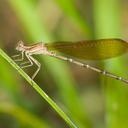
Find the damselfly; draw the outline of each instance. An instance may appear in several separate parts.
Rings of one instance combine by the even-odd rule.
[[[21,63],[21,68],[26,68],[31,66],[34,64],[36,64],[38,68],[37,69],[35,73],[33,74],[32,78],[33,80],[41,68],[41,64],[31,55],[35,55],[40,54],[51,56],[65,61],[68,61],[75,64],[85,68],[90,69],[96,72],[100,73],[104,75],[121,81],[125,83],[128,83],[128,80],[114,74],[89,65],[81,62],[71,58],[74,57],[78,59],[87,60],[96,60],[107,59],[121,55],[127,52],[128,52],[128,44],[126,41],[119,39],[101,39],[97,40],[86,40],[74,42],[61,42],[47,43],[43,42],[39,43],[29,46],[23,45],[25,44],[21,41],[19,41],[16,47],[16,50],[20,51],[22,53],[18,55],[14,55],[13,58],[15,58],[15,61],[23,61],[25,55],[28,60],[28,62],[25,62]],[[66,55],[65,56],[64,56],[57,54],[57,50],[58,51]],[[18,57],[21,56],[21,58],[17,59],[16,58]],[[70,57],[66,57],[67,54],[67,56],[71,56]]]

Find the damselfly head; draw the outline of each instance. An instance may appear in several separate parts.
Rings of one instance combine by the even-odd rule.
[[[16,50],[19,51],[23,51],[24,49],[24,45],[23,41],[19,41],[16,47]]]

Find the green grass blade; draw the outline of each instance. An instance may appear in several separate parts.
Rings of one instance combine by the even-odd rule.
[[[65,15],[69,17],[69,19],[79,27],[87,36],[87,37],[91,37],[92,35],[92,33],[88,23],[86,21],[80,14],[76,8],[75,5],[74,1],[75,2],[74,0],[55,0],[55,1],[63,12],[64,12]]]
[[[7,102],[1,102],[0,105],[0,113],[3,113],[8,114],[15,118],[17,119],[15,120],[19,120],[21,126],[24,127],[22,126],[26,127],[26,126],[30,127],[31,125],[31,128],[50,128],[50,126],[44,121],[38,117],[27,111],[20,106]]]
[[[4,60],[1,56],[0,58],[0,72],[1,70],[0,80],[1,86],[0,84],[0,89],[3,89],[5,92],[6,93],[8,94],[10,99],[14,102],[21,105],[21,106],[28,107],[29,105],[29,107],[32,105],[28,104],[28,102],[23,96],[21,93],[21,88],[17,87],[17,84],[20,82],[16,79],[12,81],[12,80],[14,77],[15,72],[10,69],[8,64],[4,61],[2,60]],[[4,44],[2,43],[0,43],[0,45],[2,48]]]
[[[128,88],[121,82],[115,80],[109,79],[107,79],[104,84],[105,84],[104,89],[105,87],[106,106],[106,112],[105,119],[107,128],[126,128],[128,125],[127,117],[128,113],[127,111],[128,105],[127,101],[128,95]],[[120,38],[121,27],[120,25],[121,21],[120,10],[120,2],[117,0],[94,0],[94,16],[96,29],[95,29],[97,39],[98,38]],[[125,76],[126,74],[126,70],[128,70],[124,68],[124,60],[122,59],[112,59],[114,60],[107,61],[106,66],[107,69],[120,75],[121,76]]]
[[[63,119],[69,126],[73,128],[77,128],[77,127],[70,119],[57,105],[43,90],[26,74],[12,59],[1,49],[0,50],[0,55],[14,67],[12,68],[15,68],[20,74],[25,80],[26,78],[26,80],[29,84],[30,85],[36,90],[34,91],[37,91],[50,105]]]

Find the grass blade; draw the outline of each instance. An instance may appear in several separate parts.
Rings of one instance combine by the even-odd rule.
[[[109,79],[108,79],[104,81],[105,87],[104,85],[105,90],[106,106],[106,112],[105,119],[107,128],[119,128],[123,127],[123,128],[127,127],[128,123],[127,118],[127,109],[128,105],[127,101],[128,95],[127,96],[128,91],[127,87],[121,82],[115,80]],[[120,7],[121,9],[120,2],[117,0],[94,0],[94,8],[96,31],[96,36],[99,38],[120,38],[121,27],[120,24],[121,20],[120,13]],[[109,61],[107,61],[106,65],[107,69],[113,71],[111,72],[120,73],[120,76],[125,76],[126,74],[126,70],[128,70],[124,68],[124,61],[121,57],[121,59],[116,59]]]
[[[45,99],[50,105],[63,119],[69,126],[73,128],[77,128],[77,127],[70,119],[57,105],[43,90],[26,74],[12,59],[1,49],[0,50],[0,55],[14,67],[20,74],[25,80],[26,78],[26,80],[29,84],[30,85]]]

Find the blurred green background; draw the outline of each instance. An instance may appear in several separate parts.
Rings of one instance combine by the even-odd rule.
[[[0,46],[10,57],[16,53],[15,48],[16,43],[20,40],[23,40],[27,44],[31,44],[42,41],[46,42],[63,41],[73,41],[106,38],[121,38],[127,40],[128,26],[128,0],[52,0],[0,0]],[[101,75],[94,72],[66,62],[64,62],[50,57],[40,56],[35,57],[42,63],[42,67],[39,73],[35,79],[36,83],[50,96],[75,123],[80,128],[128,128],[128,101],[127,103],[128,95],[128,87],[123,83]],[[45,100],[40,97],[38,93],[32,88],[28,84],[1,56],[0,58],[0,128],[67,128],[69,127],[64,121],[49,105]],[[126,56],[118,57],[113,59],[102,61],[87,61],[85,62],[103,69],[105,69],[118,75],[127,78],[127,54]],[[34,66],[25,70],[30,76],[35,71],[36,67]]]

